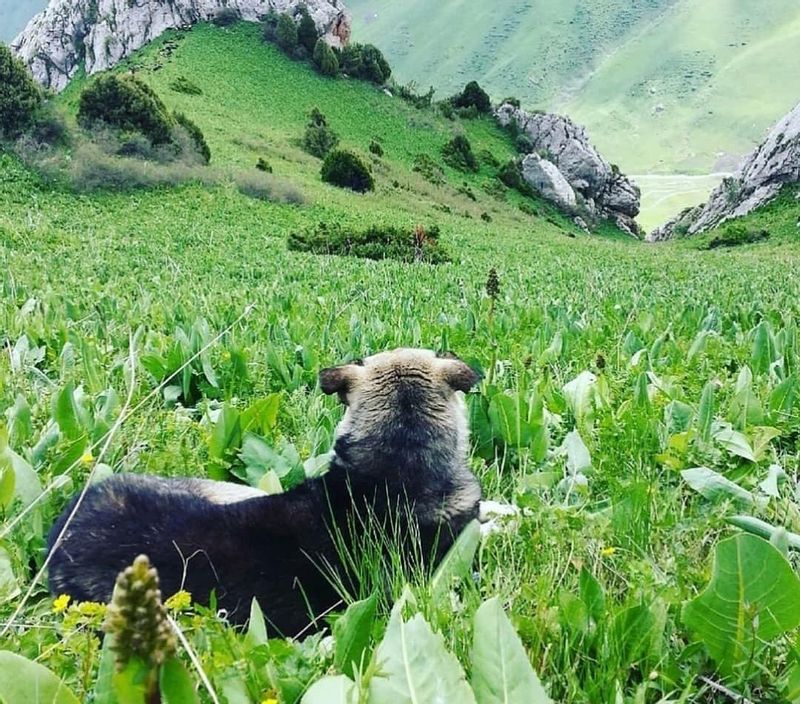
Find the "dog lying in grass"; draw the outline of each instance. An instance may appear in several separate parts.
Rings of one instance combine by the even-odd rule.
[[[170,594],[185,588],[198,603],[208,604],[214,593],[218,608],[225,609],[232,623],[246,622],[252,597],[256,597],[273,629],[288,637],[322,625],[313,619],[335,607],[341,597],[334,584],[357,587],[358,576],[346,554],[358,559],[359,539],[380,532],[404,556],[417,554],[425,567],[435,566],[467,523],[479,517],[481,486],[468,468],[468,422],[463,396],[478,380],[477,374],[460,359],[440,357],[427,350],[400,349],[320,372],[320,385],[325,394],[338,394],[347,411],[337,429],[330,472],[281,495],[269,495],[241,485],[197,479],[167,479],[136,475],[118,475],[90,487],[71,521],[66,522],[76,503],[67,508],[50,532],[49,583],[53,594],[69,594],[76,600],[109,601],[117,574],[139,554],[146,554],[159,573],[163,593]]]

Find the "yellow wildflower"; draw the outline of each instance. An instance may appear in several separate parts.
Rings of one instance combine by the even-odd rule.
[[[61,594],[54,600],[53,605],[53,612],[57,614],[63,613],[67,608],[71,600],[70,596],[66,594]]]
[[[613,556],[616,552],[616,548],[611,546],[607,546],[609,547],[604,547],[600,552],[601,556],[604,557],[609,557]]]
[[[263,700],[261,704],[278,704],[278,700],[274,698],[268,698]]]
[[[180,590],[168,598],[165,603],[166,608],[173,611],[182,611],[188,608],[191,604],[192,598],[190,593],[184,590]]]
[[[81,457],[81,462],[87,465],[94,461],[94,457],[91,451],[91,449],[87,449]]]
[[[85,602],[80,602],[73,607],[83,616],[90,617],[105,615],[106,609],[106,604],[92,601],[83,601]]]

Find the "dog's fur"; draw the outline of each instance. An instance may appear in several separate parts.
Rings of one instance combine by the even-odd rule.
[[[324,567],[334,571],[346,583],[354,579],[341,558],[341,541],[352,548],[365,522],[406,542],[414,536],[426,566],[435,565],[467,523],[478,516],[481,488],[467,466],[468,432],[465,404],[459,392],[466,392],[479,378],[468,366],[456,358],[443,358],[424,350],[400,349],[320,372],[320,385],[325,394],[337,394],[348,408],[337,430],[330,472],[285,494],[270,496],[239,485],[195,479],[166,479],[135,475],[118,475],[91,487],[59,544],[55,543],[74,504],[65,511],[50,533],[50,590],[55,594],[67,593],[77,600],[109,601],[116,575],[139,554],[146,554],[159,573],[165,595],[185,587],[198,603],[208,603],[212,592],[235,624],[247,621],[251,599],[256,596],[269,622],[282,635],[293,636],[340,600]]]

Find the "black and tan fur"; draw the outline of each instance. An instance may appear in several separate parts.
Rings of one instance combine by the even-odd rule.
[[[59,544],[54,545],[72,508],[68,508],[50,532],[50,590],[55,594],[67,593],[77,600],[108,601],[117,573],[143,552],[157,568],[165,595],[184,588],[200,603],[208,603],[213,590],[219,608],[225,608],[234,623],[245,622],[252,597],[256,597],[273,627],[282,635],[293,636],[308,626],[311,619],[335,605],[340,597],[330,583],[330,568],[344,580],[350,579],[332,535],[354,540],[352,528],[366,519],[380,530],[400,527],[401,539],[418,536],[418,553],[435,565],[465,525],[479,515],[480,486],[467,467],[468,426],[462,393],[477,381],[477,375],[459,359],[438,357],[426,350],[400,349],[320,372],[320,386],[326,394],[337,394],[348,408],[337,430],[330,472],[285,494],[268,496],[247,487],[203,480],[162,478],[121,474],[91,487]]]

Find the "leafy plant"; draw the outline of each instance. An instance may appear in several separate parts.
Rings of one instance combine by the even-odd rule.
[[[442,149],[444,161],[453,168],[463,171],[477,171],[479,167],[478,161],[473,152],[469,140],[463,135],[456,135],[453,139],[448,142]]]
[[[321,171],[322,180],[330,184],[362,193],[374,190],[374,180],[367,166],[358,156],[351,152],[343,150],[331,150],[325,157]]]

